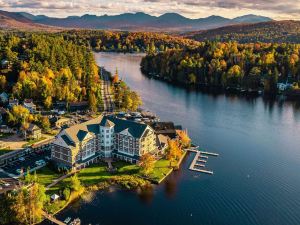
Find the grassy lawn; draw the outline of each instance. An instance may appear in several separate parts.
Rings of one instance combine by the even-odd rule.
[[[153,171],[149,176],[149,178],[153,180],[158,181],[164,177],[165,175],[171,171],[172,171],[172,168],[170,166],[170,161],[166,159],[159,159],[155,164],[154,170]]]
[[[93,165],[83,169],[78,173],[78,177],[83,185],[86,186],[96,185],[102,182],[109,180],[111,177],[121,175],[131,175],[138,174],[139,172],[139,167],[136,165],[129,164],[125,162],[117,162],[113,163],[113,166],[118,170],[114,173],[109,173],[107,170],[107,164],[103,162]],[[71,178],[67,178],[65,179],[49,189],[47,192],[52,194],[53,193],[57,193],[69,184]],[[48,172],[51,174],[49,175],[46,173],[43,174],[43,179],[41,179],[40,183],[46,184],[46,186],[48,181],[52,179],[53,179],[53,172]],[[40,180],[40,175],[38,175],[38,176]]]
[[[83,184],[87,186],[90,185],[94,185],[107,180],[113,176],[120,175],[130,175],[137,174],[139,171],[139,167],[136,165],[132,165],[125,162],[117,162],[113,163],[113,166],[118,169],[115,173],[111,173],[107,172],[107,164],[102,162],[101,163],[85,168],[79,172],[78,176],[82,183]]]
[[[47,186],[53,182],[53,180],[57,179],[59,177],[63,175],[61,174],[59,174],[49,168],[49,167],[46,166],[36,171],[36,173],[38,178],[38,182],[46,187]]]
[[[99,183],[108,179],[111,175],[111,174],[106,171],[107,164],[101,162],[100,164],[96,164],[89,167],[83,169],[79,172],[78,177],[83,185],[93,185]]]

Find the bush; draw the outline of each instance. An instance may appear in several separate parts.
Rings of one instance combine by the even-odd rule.
[[[65,200],[68,201],[70,197],[71,192],[69,188],[65,188],[63,191],[63,195]]]

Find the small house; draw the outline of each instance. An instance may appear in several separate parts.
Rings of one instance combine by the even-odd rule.
[[[26,134],[27,134],[30,139],[40,139],[42,136],[42,131],[37,125],[31,124],[30,124]]]
[[[158,135],[156,135],[156,144],[158,149],[160,153],[164,154],[166,149],[167,149],[168,145],[168,140],[169,142],[170,138],[164,135],[160,134]]]
[[[11,108],[14,106],[20,105],[19,104],[19,100],[17,99],[9,99],[8,107]]]
[[[0,95],[0,101],[2,104],[6,104],[8,102],[9,98],[8,94],[4,92],[3,91]]]
[[[70,125],[72,122],[70,118],[62,118],[58,119],[55,123],[55,127],[60,128],[66,125]]]
[[[30,112],[31,113],[35,113],[36,111],[36,105],[34,104],[32,99],[25,99],[23,105],[23,106],[29,110]]]
[[[89,105],[88,106],[88,102],[86,101],[83,101],[79,102],[71,102],[69,106],[70,111],[74,112],[76,111],[80,111],[87,110]]]
[[[11,128],[6,125],[0,125],[0,131],[1,133],[12,134],[16,134],[17,132],[16,128]]]
[[[67,102],[63,101],[56,101],[53,105],[54,111],[55,109],[57,114],[59,111],[65,111],[67,108]]]
[[[57,201],[60,197],[60,196],[56,194],[52,194],[54,195],[50,195],[52,196],[50,197],[52,202]]]
[[[175,138],[176,138],[176,128],[173,122],[152,122],[154,123],[149,123],[150,127],[152,127],[157,135],[161,134],[166,136],[172,139]]]
[[[277,89],[280,91],[285,91],[291,88],[292,86],[293,85],[287,82],[285,83],[277,83]]]
[[[4,58],[1,62],[1,68],[4,69],[8,69],[12,66],[11,65],[10,61],[9,61],[5,59]]]

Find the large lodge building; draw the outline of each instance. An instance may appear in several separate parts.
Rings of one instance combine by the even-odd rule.
[[[133,163],[138,163],[140,157],[147,153],[156,154],[163,150],[160,146],[162,146],[161,140],[152,128],[148,125],[118,118],[111,116],[101,116],[94,119],[71,127],[63,130],[57,135],[55,140],[52,145],[52,151],[51,156],[53,161],[60,167],[74,168],[83,167],[102,158],[115,158]],[[167,146],[165,142],[163,146]]]

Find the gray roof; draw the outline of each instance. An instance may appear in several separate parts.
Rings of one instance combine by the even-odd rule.
[[[31,123],[28,128],[29,132],[30,131],[40,130],[40,128],[36,125]]]
[[[82,141],[88,132],[95,133],[93,134],[98,134],[99,132],[99,124],[101,121],[103,117],[101,116],[83,123],[72,126],[66,129],[65,130],[66,134],[70,137],[72,142],[76,143]],[[67,141],[66,143],[68,144]]]
[[[140,138],[148,134],[147,130],[146,132],[148,126],[145,124],[143,124],[131,121],[121,119],[111,116],[100,116],[96,118],[80,124],[75,125],[64,130],[66,134],[67,135],[61,135],[61,137],[67,145],[72,146],[76,145],[74,144],[80,142],[85,138],[88,133],[97,134],[99,133],[99,125],[102,126],[109,127],[114,126],[114,129],[115,133],[119,133],[125,130],[127,130],[132,136],[136,138]]]
[[[127,129],[130,134],[134,137],[137,138],[141,138],[145,131],[148,126],[145,124],[143,124],[127,120],[121,119],[115,117],[109,116],[104,116],[101,122],[101,124],[106,124],[107,121],[109,121],[115,124],[114,129],[116,133],[119,133]]]

